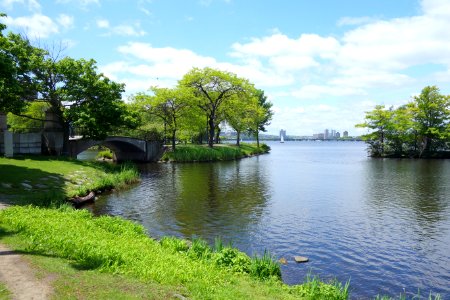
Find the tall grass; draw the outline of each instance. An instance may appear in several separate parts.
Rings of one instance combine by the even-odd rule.
[[[103,151],[99,151],[96,156],[96,159],[111,159],[109,160],[113,159],[113,153],[109,150],[101,150]]]
[[[165,286],[184,287],[188,292],[188,297],[194,299],[295,299],[307,294],[311,285],[290,287],[282,283],[277,276],[278,272],[267,280],[261,280],[252,269],[264,270],[262,266],[254,267],[262,262],[267,263],[270,256],[266,254],[264,259],[251,259],[243,253],[228,246],[223,246],[213,249],[201,240],[194,240],[190,246],[188,242],[172,238],[165,238],[159,242],[147,237],[143,226],[115,217],[94,217],[86,210],[75,210],[67,208],[55,209],[15,206],[0,212],[0,229],[9,233],[18,235],[26,246],[26,251],[36,254],[48,255],[68,259],[79,269],[96,269],[104,272],[113,273],[149,282],[155,282]],[[334,293],[336,299],[343,299],[345,290],[338,286],[322,284],[318,284],[318,288],[314,290],[314,295],[326,295]],[[265,271],[260,273],[270,275],[270,271]]]
[[[259,148],[253,144],[242,144],[239,147],[234,145],[224,144],[216,145],[212,148],[210,148],[205,145],[180,145],[173,151],[165,153],[162,158],[163,161],[190,162],[218,161],[227,160],[233,160],[248,156],[270,152],[270,147],[264,144],[262,144]]]

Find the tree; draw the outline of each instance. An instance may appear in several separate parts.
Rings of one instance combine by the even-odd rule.
[[[192,90],[196,98],[197,105],[205,114],[207,118],[208,128],[209,132],[208,137],[208,143],[209,147],[213,147],[216,125],[220,123],[218,119],[222,109],[223,103],[228,101],[234,96],[244,93],[249,89],[253,88],[251,84],[245,79],[239,78],[233,73],[221,71],[209,68],[200,69],[194,68],[182,77],[179,83],[179,87],[186,87]]]
[[[357,124],[356,127],[372,129],[373,131],[363,136],[363,139],[369,143],[371,147],[371,152],[372,156],[383,156],[385,153],[386,140],[385,139],[389,129],[391,125],[392,109],[386,110],[384,105],[376,105],[375,109],[366,113],[365,122],[360,124]]]
[[[251,126],[252,122],[252,115],[253,109],[257,104],[257,100],[251,95],[244,95],[243,93],[240,97],[236,96],[231,98],[225,109],[225,118],[227,123],[235,130],[237,134],[236,139],[236,145],[239,146],[240,144],[240,136],[242,132],[247,130]]]
[[[120,96],[124,90],[124,85],[113,82],[102,74],[97,72],[96,62],[92,60],[77,60],[67,57],[60,59],[56,56],[47,55],[39,57],[34,61],[33,78],[37,85],[38,93],[37,101],[43,101],[49,104],[49,110],[56,116],[55,121],[63,132],[63,154],[68,153],[68,141],[71,127],[76,127],[81,136],[102,140],[113,129],[122,126],[134,127],[136,121],[134,116],[128,111]]]
[[[7,120],[10,130],[16,132],[27,132],[40,131],[44,126],[45,112],[50,108],[46,102],[42,102],[34,101],[28,105],[26,110],[22,114],[28,117],[21,117],[9,112]]]
[[[448,132],[447,128],[450,120],[450,97],[440,94],[439,89],[435,86],[427,86],[422,90],[420,95],[413,98],[413,102],[417,109],[414,120],[417,124],[419,134],[422,138],[422,142],[421,153],[426,152],[434,151],[443,144],[447,136]]]
[[[413,121],[413,117],[415,112],[413,105],[409,104],[403,105],[392,111],[391,120],[388,125],[387,130],[386,138],[388,139],[389,150],[396,156],[402,156],[405,150],[405,146],[407,151],[411,154],[417,150],[416,147],[417,132],[416,127]]]
[[[143,108],[163,121],[165,126],[170,133],[170,137],[173,151],[175,150],[177,137],[177,133],[180,129],[183,117],[185,116],[189,105],[189,96],[186,90],[182,89],[173,89],[153,87],[151,89],[155,96],[149,96],[142,93],[138,98]]]
[[[7,28],[4,24],[0,23],[0,111],[18,113],[22,112],[26,107],[30,100],[34,100],[37,90],[32,74],[33,62],[36,58],[44,54],[43,50],[32,46],[28,40],[19,35],[10,33],[6,36],[1,32]],[[0,13],[0,17],[6,16]]]
[[[273,104],[269,101],[265,95],[263,90],[257,90],[258,101],[253,108],[252,112],[253,116],[253,120],[252,124],[248,130],[255,135],[257,143],[257,147],[259,148],[259,131],[266,132],[266,126],[270,125],[270,120],[271,122],[273,116],[273,112],[271,109]]]

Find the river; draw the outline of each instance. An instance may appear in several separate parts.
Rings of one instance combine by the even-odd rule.
[[[262,254],[265,248],[277,258],[285,257],[289,264],[281,266],[283,279],[288,284],[302,283],[309,272],[326,280],[334,278],[344,283],[350,279],[351,298],[366,298],[381,295],[397,296],[405,292],[408,297],[419,293],[428,296],[429,292],[441,294],[442,299],[450,299],[450,160],[371,159],[367,157],[364,142],[287,142],[283,144],[273,142],[271,154],[229,162],[180,164],[160,163],[142,165],[142,182],[131,189],[103,196],[91,207],[94,213],[114,215],[137,221],[147,228],[150,235],[156,238],[169,235],[186,238],[201,237],[212,243],[217,236],[251,255],[255,253]],[[299,265],[293,261],[293,255],[307,256],[311,261]]]

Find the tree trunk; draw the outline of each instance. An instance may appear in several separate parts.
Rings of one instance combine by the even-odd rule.
[[[220,143],[220,127],[218,126],[216,126],[216,131],[217,129],[215,139],[215,143],[218,144]]]
[[[167,143],[167,127],[166,129],[167,125],[165,120],[164,122],[164,145],[168,144]]]
[[[257,148],[261,147],[260,146],[259,141],[259,131],[257,128],[256,133]]]
[[[172,138],[171,136],[172,144],[172,151],[175,151],[176,143],[176,130],[173,130],[172,133]]]
[[[70,131],[70,127],[68,122],[62,122],[63,126],[63,136],[62,153],[55,153],[58,155],[69,156],[69,145]]]
[[[240,131],[237,131],[237,136],[236,145],[239,146],[240,146]]]
[[[209,127],[208,144],[208,145],[211,149],[213,146],[215,133],[214,118],[215,117],[211,116],[208,121]]]

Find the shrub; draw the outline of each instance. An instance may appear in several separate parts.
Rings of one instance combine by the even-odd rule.
[[[105,150],[103,151],[99,151],[97,155],[96,154],[96,159],[113,159],[113,153],[109,150]]]
[[[281,278],[281,271],[279,263],[274,260],[268,251],[264,251],[264,255],[262,257],[254,256],[251,261],[250,270],[250,274],[255,277],[262,279],[268,279],[272,277]]]

